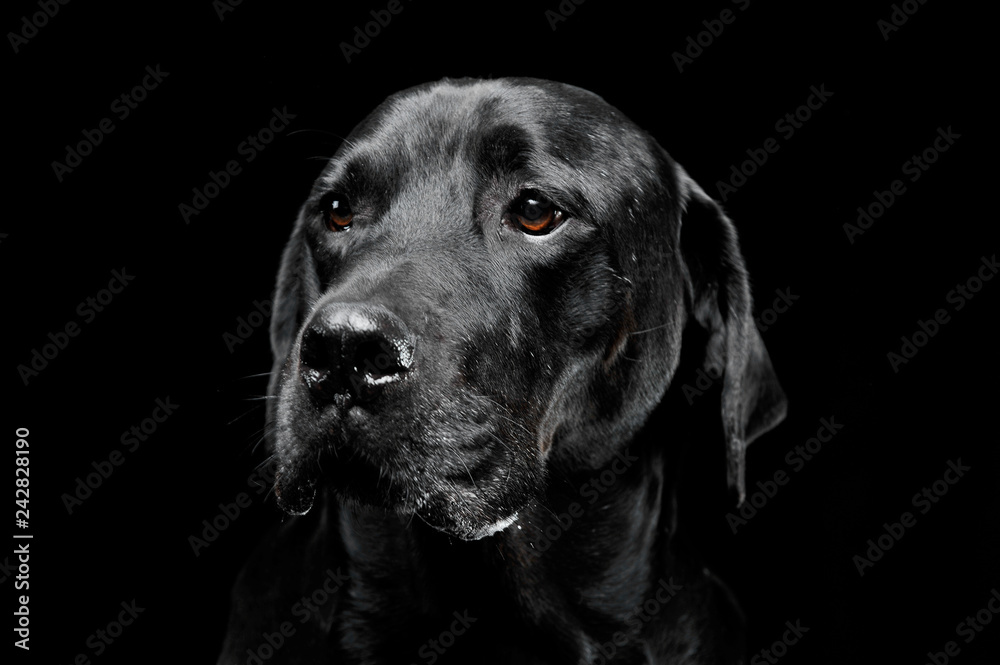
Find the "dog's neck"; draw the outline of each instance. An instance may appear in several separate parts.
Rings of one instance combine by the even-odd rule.
[[[548,494],[520,512],[516,520],[500,532],[474,542],[459,541],[431,529],[420,521],[337,503],[342,553],[353,587],[338,614],[345,648],[384,648],[386,634],[436,636],[455,622],[452,617],[472,617],[476,627],[469,634],[490,643],[489,633],[515,656],[521,655],[518,639],[543,639],[549,646],[552,661],[587,656],[607,636],[620,631],[632,640],[654,619],[642,611],[671,601],[683,583],[676,577],[684,572],[672,553],[673,515],[673,485],[665,479],[663,457],[648,451],[623,451],[600,469],[568,474],[552,468]]]

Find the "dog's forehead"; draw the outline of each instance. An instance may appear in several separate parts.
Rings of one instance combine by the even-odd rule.
[[[389,98],[379,110],[379,128],[384,135],[416,139],[448,141],[458,138],[482,136],[499,127],[516,127],[534,136],[556,133],[567,135],[579,134],[581,139],[604,129],[613,130],[623,128],[624,117],[596,95],[568,85],[532,79],[497,79],[499,80],[453,82],[444,81],[403,91]],[[421,127],[432,131],[420,132]]]
[[[399,169],[418,162],[442,164],[453,158],[474,153],[484,157],[517,155],[534,161],[531,166],[551,172],[559,180],[584,184],[587,178],[597,177],[608,181],[623,180],[622,185],[628,184],[634,174],[655,172],[654,142],[620,112],[597,95],[574,86],[536,79],[496,79],[484,80],[442,81],[405,90],[390,97],[355,128],[341,153],[345,157],[376,158]]]

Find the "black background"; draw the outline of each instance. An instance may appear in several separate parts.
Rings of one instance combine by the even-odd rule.
[[[231,352],[222,338],[271,293],[281,249],[311,182],[344,135],[384,97],[400,88],[443,77],[525,75],[569,82],[595,91],[653,134],[709,193],[770,136],[781,148],[724,203],[739,230],[760,312],[786,287],[799,298],[763,335],[790,400],[789,419],[748,451],[748,486],[768,480],[831,415],[845,427],[734,536],[726,522],[721,469],[693,463],[681,513],[714,568],[734,587],[749,617],[749,656],[780,639],[786,619],[810,628],[781,662],[927,662],[927,654],[956,639],[959,663],[995,662],[998,620],[967,644],[954,632],[959,621],[985,607],[1000,582],[995,405],[997,281],[990,282],[958,312],[945,297],[998,251],[990,194],[996,171],[991,129],[976,110],[993,108],[994,73],[987,66],[987,15],[928,1],[885,39],[877,24],[894,12],[889,2],[844,9],[836,3],[750,3],[746,10],[722,1],[655,8],[590,0],[552,28],[545,14],[559,3],[489,3],[457,9],[403,0],[403,11],[348,63],[339,47],[387,3],[268,3],[246,0],[221,19],[212,4],[69,3],[16,52],[7,44],[6,198],[9,214],[0,223],[0,267],[7,296],[3,326],[6,372],[3,430],[12,451],[17,426],[31,431],[31,652],[17,659],[66,664],[84,652],[95,662],[214,662],[224,629],[229,590],[242,560],[279,512],[245,483],[264,455],[254,447],[264,420],[260,404],[271,359],[264,325]],[[25,386],[16,368],[78,316],[76,307],[124,267],[135,279]],[[69,515],[61,497],[121,445],[122,433],[152,414],[155,399],[168,397],[180,407]],[[904,511],[916,512],[917,523],[862,577],[851,560]],[[187,225],[177,208],[234,158],[244,170]],[[907,190],[853,245],[842,228],[897,178]],[[196,557],[188,541],[242,490],[254,503]],[[952,319],[896,373],[886,357],[941,307]],[[737,18],[680,73],[670,57],[728,7]],[[108,116],[117,127],[60,183],[51,166]],[[972,468],[925,516],[911,505],[911,496],[943,477],[949,459]],[[900,171],[904,162],[931,145],[940,126],[961,136],[915,183]],[[144,613],[98,657],[86,642],[134,598]],[[170,75],[123,121],[110,104],[157,65]],[[249,165],[236,146],[268,124],[275,106],[296,117]],[[821,84],[834,95],[787,141],[774,128]],[[8,3],[1,26],[19,32],[36,3]],[[13,608],[13,579],[0,583]]]

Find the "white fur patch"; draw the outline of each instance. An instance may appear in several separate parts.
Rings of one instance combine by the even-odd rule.
[[[474,534],[472,538],[474,540],[478,540],[487,536],[493,535],[505,529],[515,522],[519,514],[515,512],[512,516],[498,521],[481,529]]]

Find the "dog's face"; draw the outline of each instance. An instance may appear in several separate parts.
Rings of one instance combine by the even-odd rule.
[[[545,487],[546,467],[554,463],[596,469],[627,443],[663,395],[678,361],[682,329],[690,315],[713,334],[707,359],[725,373],[722,414],[733,453],[730,480],[739,488],[745,440],[780,420],[783,402],[750,316],[746,280],[732,227],[718,209],[650,137],[595,95],[570,86],[535,80],[437,82],[391,96],[354,130],[314,184],[283,257],[272,324],[275,360],[269,412],[271,445],[280,463],[275,489],[282,507],[295,514],[309,510],[316,488],[326,483],[343,498],[418,516],[433,527],[464,539],[477,539],[503,528]],[[681,234],[685,209],[701,228]]]

